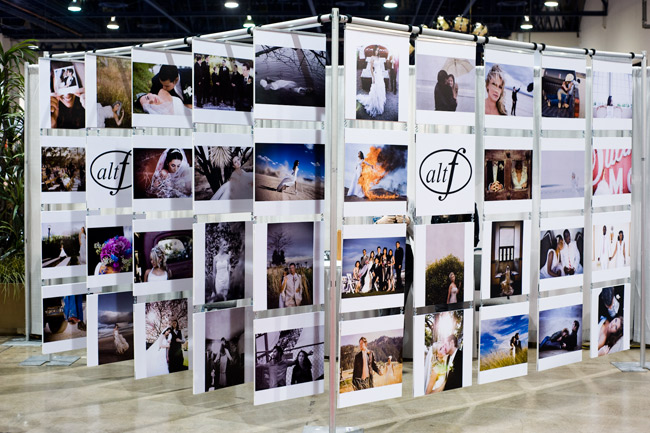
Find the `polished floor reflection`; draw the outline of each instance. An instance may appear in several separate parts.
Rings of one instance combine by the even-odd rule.
[[[133,362],[127,362],[90,368],[85,365],[85,351],[69,352],[83,357],[70,367],[22,367],[17,365],[30,356],[40,354],[40,347],[9,347],[0,345],[0,432],[110,432],[153,431],[157,433],[191,431],[243,432],[272,432],[301,431],[305,425],[325,425],[328,420],[328,402],[326,394],[257,407],[252,406],[252,383],[196,396],[191,391],[191,371],[135,381],[133,377]],[[604,431],[629,432],[647,431],[648,409],[650,402],[650,373],[621,373],[610,361],[639,361],[639,350],[632,350],[593,360],[588,359],[588,352],[584,352],[585,362],[537,373],[533,362],[529,363],[531,374],[525,377],[412,399],[411,363],[405,363],[405,382],[403,398],[337,411],[337,425],[342,426],[361,426],[368,432],[543,432],[568,431],[572,433]],[[0,336],[0,343],[8,340]],[[536,356],[532,350],[530,360]]]

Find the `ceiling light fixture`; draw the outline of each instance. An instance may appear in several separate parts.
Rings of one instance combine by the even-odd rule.
[[[390,16],[388,15],[387,14],[384,18],[384,21],[388,21],[390,20]]]
[[[255,26],[255,25],[252,19],[251,15],[247,15],[246,21],[244,22],[243,27],[246,28],[250,28]]]
[[[116,16],[112,16],[109,22],[106,27],[111,30],[117,30],[119,29],[119,25],[116,20]]]
[[[557,1],[545,1],[544,4],[544,6],[551,8],[557,7],[559,6],[559,2]]]
[[[231,9],[237,8],[239,5],[237,1],[226,1],[224,4],[225,7]]]
[[[385,2],[384,0],[383,6],[384,8],[391,9],[397,8],[398,6],[397,2],[395,1],[386,0]]]
[[[72,12],[80,12],[82,9],[79,3],[78,4],[78,0],[72,0],[68,6],[68,10]]]
[[[525,15],[524,20],[520,26],[521,29],[524,30],[531,30],[533,27],[533,25],[531,21],[530,20],[529,16]]]

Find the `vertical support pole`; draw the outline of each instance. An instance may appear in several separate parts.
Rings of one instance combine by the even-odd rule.
[[[640,368],[646,368],[646,278],[647,274],[646,269],[646,250],[647,244],[646,240],[647,232],[645,221],[646,221],[646,196],[647,192],[646,188],[647,178],[647,103],[647,58],[646,51],[643,51],[643,57],[641,65],[642,99],[642,126],[641,130],[642,156],[642,177],[641,224],[641,296],[641,322],[640,347]]]
[[[25,244],[24,249],[25,271],[25,282],[24,286],[25,294],[25,341],[29,342],[31,331],[31,286],[32,282],[31,273],[31,265],[32,261],[31,248],[32,241],[30,228],[31,224],[31,219],[30,204],[33,199],[32,195],[25,190],[24,197],[25,201],[24,206],[24,238]],[[31,157],[31,152],[27,152],[28,139],[30,135],[28,122],[23,121],[24,147],[24,170],[23,172],[25,177],[29,177],[29,164]],[[24,65],[24,81],[25,85],[24,94],[24,113],[27,117],[31,90],[29,72],[29,64],[27,61]],[[25,189],[28,182],[24,182]]]
[[[338,248],[338,192],[337,183],[338,171],[337,167],[339,138],[338,133],[338,123],[339,93],[338,89],[339,37],[339,8],[333,8],[331,18],[331,112],[329,129],[330,133],[330,151],[331,155],[330,164],[330,213],[329,217],[330,239],[330,275],[328,311],[329,323],[329,432],[336,433],[336,423],[337,381],[339,377],[337,373],[338,341],[338,311],[337,270]]]

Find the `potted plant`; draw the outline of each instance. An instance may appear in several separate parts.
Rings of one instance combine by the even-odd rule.
[[[24,328],[24,289],[25,273],[24,248],[24,110],[21,104],[24,97],[25,81],[22,70],[24,63],[37,61],[37,53],[30,48],[37,42],[33,40],[25,40],[6,49],[0,45],[0,213],[0,331]]]

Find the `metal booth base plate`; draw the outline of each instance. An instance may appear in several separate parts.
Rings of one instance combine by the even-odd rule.
[[[302,433],[329,433],[329,426],[305,426]],[[336,427],[336,433],[363,433],[363,429],[359,427]]]
[[[14,338],[14,339],[7,341],[2,344],[2,346],[31,346],[35,347],[40,346],[42,345],[42,341],[40,339],[38,340],[30,340],[28,341],[24,339],[26,338]]]
[[[34,356],[30,357],[24,361],[19,364],[21,366],[40,366],[44,364],[49,361],[49,356],[47,355],[36,355],[38,356]]]
[[[75,362],[81,358],[78,356],[53,356],[51,360],[45,365],[50,366],[69,366],[73,364]]]
[[[641,366],[639,362],[612,362],[612,364],[622,372],[647,372],[650,368],[650,362],[645,363],[645,367]]]

